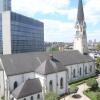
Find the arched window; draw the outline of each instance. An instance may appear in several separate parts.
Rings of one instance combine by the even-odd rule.
[[[40,99],[40,94],[38,94],[37,97],[37,99]]]
[[[76,77],[75,72],[76,74],[75,68],[73,71],[73,77],[75,78]]]
[[[85,74],[87,74],[87,65],[85,68]]]
[[[14,89],[17,88],[18,84],[15,80],[14,85]]]
[[[26,100],[26,98],[22,99],[25,100]]]
[[[33,100],[33,96],[31,96],[30,100]]]
[[[90,66],[90,72],[92,72],[92,66]]]
[[[64,81],[63,83],[63,78],[61,78],[60,81],[60,88],[63,89],[63,85]]]
[[[80,76],[82,73],[82,68],[80,68]]]
[[[52,91],[53,91],[53,84],[52,80],[50,80],[49,85],[49,90]]]

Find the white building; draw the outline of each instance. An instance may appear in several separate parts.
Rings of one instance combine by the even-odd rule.
[[[95,75],[95,67],[94,60],[90,57],[87,55],[83,55],[79,52],[74,50],[73,51],[59,52],[52,55],[54,56],[52,56],[48,53],[44,52],[30,53],[15,54],[9,55],[4,55],[0,57],[0,88],[1,86],[0,92],[3,97],[5,94],[6,99],[4,100],[9,100],[9,98],[13,95],[12,93],[17,90],[15,90],[15,86],[19,88],[19,87],[29,79],[32,79],[37,78],[40,80],[42,87],[42,94],[52,91],[53,91],[61,95],[67,92],[68,88],[68,83],[81,79]]]

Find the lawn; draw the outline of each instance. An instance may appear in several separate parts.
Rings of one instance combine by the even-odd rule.
[[[96,91],[92,91],[88,90],[89,91],[86,91],[83,93],[87,96],[92,100],[97,100],[97,93],[100,93],[100,92]],[[98,100],[100,100],[99,98]]]
[[[70,88],[74,89],[76,87],[81,84],[85,83],[86,80],[87,82],[87,80],[96,78],[95,75],[94,77],[86,78],[87,79],[82,79],[78,81],[71,83],[70,82],[70,86],[69,84]]]

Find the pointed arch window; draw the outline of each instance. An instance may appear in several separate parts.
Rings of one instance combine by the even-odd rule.
[[[17,81],[15,81],[14,84],[14,89],[16,89],[18,85]]]
[[[37,97],[37,99],[40,99],[40,94],[38,94]]]
[[[74,68],[73,73],[73,78],[77,77],[76,76],[76,70]]]
[[[49,90],[52,91],[53,91],[53,84],[52,80],[50,80],[49,85]]]
[[[90,72],[92,72],[92,64],[90,67]]]
[[[34,100],[32,95],[30,99],[30,100]]]
[[[82,75],[82,68],[80,68],[80,75]]]
[[[25,100],[26,100],[26,98],[22,99]]]
[[[85,74],[87,74],[87,65],[85,68]]]
[[[63,89],[63,83],[64,85],[63,79],[62,77],[60,80],[60,88]]]

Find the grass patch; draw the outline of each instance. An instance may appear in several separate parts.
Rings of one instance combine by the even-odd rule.
[[[73,90],[77,87],[77,86],[82,84],[85,83],[87,83],[85,82],[91,79],[92,81],[92,79],[96,79],[96,77],[94,76],[92,77],[83,79],[70,83],[69,85],[72,91]]]
[[[100,92],[98,90],[94,91],[88,90],[83,93],[91,99],[91,100],[100,100],[100,97],[99,99],[97,98],[97,94],[100,94]]]

